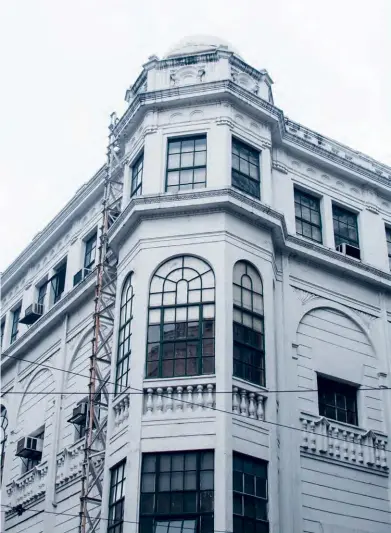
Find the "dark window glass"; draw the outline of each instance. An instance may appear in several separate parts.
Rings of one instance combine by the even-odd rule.
[[[320,209],[320,201],[319,199],[300,190],[295,189],[294,195],[295,203],[296,233],[317,242],[322,242],[321,218]]]
[[[40,286],[38,290],[38,294],[37,303],[40,305],[44,306],[45,299],[47,291],[47,282],[44,283],[44,284]]]
[[[268,512],[268,495],[267,462],[252,457],[234,452],[233,457],[233,533],[269,533]]]
[[[334,205],[333,206],[333,220],[335,244],[336,247],[343,243],[346,243],[359,248],[359,240],[357,222],[357,215],[349,211]]]
[[[118,348],[116,368],[116,379],[115,392],[118,393],[122,392],[128,385],[129,370],[130,366],[131,346],[132,334],[131,327],[133,318],[132,313],[133,298],[132,273],[127,278],[122,289],[119,327],[118,340]]]
[[[3,344],[4,337],[5,331],[5,321],[4,319],[1,323],[0,328],[0,345],[2,348]]]
[[[65,287],[66,269],[66,262],[60,266],[57,270],[55,275],[50,279],[53,293],[53,304],[59,301],[61,297]]]
[[[21,306],[20,306],[16,309],[15,309],[12,315],[12,327],[11,331],[10,344],[12,344],[17,338],[19,330],[19,323],[21,311]]]
[[[206,160],[207,156],[206,135],[171,139],[168,142],[166,185],[166,192],[202,188],[206,186]]]
[[[318,388],[319,410],[319,414],[328,418],[353,425],[358,425],[357,416],[357,389],[353,386],[319,376],[318,377]]]
[[[5,451],[6,443],[8,435],[8,421],[7,410],[4,405],[1,405],[1,434],[0,438],[1,458],[0,484],[2,480],[2,478],[4,465],[5,455]]]
[[[240,261],[234,266],[233,283],[233,300],[234,304],[233,315],[233,375],[261,386],[265,385],[264,327],[263,292],[262,280],[255,268],[245,261]]]
[[[389,267],[391,271],[391,230],[390,228],[386,228],[386,233],[387,249],[388,251]]]
[[[107,529],[108,533],[123,533],[124,508],[125,497],[124,495],[125,473],[125,466],[126,462],[123,461],[111,469],[109,504],[108,517],[108,527]]]
[[[146,374],[148,378],[208,374],[214,373],[215,301],[215,286],[214,273],[208,264],[202,260],[191,256],[180,256],[167,261],[156,272],[151,282],[149,300],[149,311]]]
[[[132,167],[132,172],[131,193],[131,197],[141,195],[142,193],[142,188],[143,168],[144,154],[142,153],[137,159],[134,163]]]
[[[233,138],[232,141],[232,186],[256,198],[260,198],[260,181],[259,158],[259,152],[256,150],[238,140]]]
[[[186,452],[147,454],[143,455],[141,483],[140,519],[140,533],[213,533],[214,527],[214,451],[192,451]]]
[[[96,249],[97,239],[97,235],[95,232],[85,243],[84,269],[85,268],[86,269],[92,270],[94,268],[95,262]]]

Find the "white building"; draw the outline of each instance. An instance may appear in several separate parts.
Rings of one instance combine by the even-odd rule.
[[[100,531],[136,533],[256,533],[391,533],[390,433],[391,429],[391,168],[285,118],[273,101],[271,76],[248,65],[231,46],[215,38],[198,37],[180,42],[162,59],[151,56],[133,86],[125,93],[129,107],[116,126],[121,146],[123,193],[121,213],[109,231],[109,244],[118,255],[116,307]],[[84,427],[69,421],[87,392],[95,279],[93,273],[103,190],[103,167],[14,261],[2,276],[2,459],[2,532],[78,532]]]

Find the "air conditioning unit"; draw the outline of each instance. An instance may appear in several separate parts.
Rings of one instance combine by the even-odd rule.
[[[87,413],[87,399],[83,399],[73,410],[72,416],[66,421],[75,425],[79,425],[80,426],[85,425],[86,421]]]
[[[337,251],[344,254],[345,255],[358,259],[362,258],[361,257],[360,249],[359,248],[347,243],[340,243],[336,248]]]
[[[43,439],[39,438],[31,437],[24,437],[18,441],[17,446],[16,456],[32,459],[41,459],[42,455],[43,445]]]
[[[34,303],[27,307],[25,311],[25,315],[19,322],[24,324],[31,325],[32,324],[42,316],[44,311],[43,304]]]

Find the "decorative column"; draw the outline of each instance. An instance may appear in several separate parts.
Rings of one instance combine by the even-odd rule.
[[[262,151],[260,155],[260,168],[261,190],[261,201],[265,204],[271,206],[273,205],[272,190],[272,183],[271,160],[271,143],[263,140],[262,147]]]

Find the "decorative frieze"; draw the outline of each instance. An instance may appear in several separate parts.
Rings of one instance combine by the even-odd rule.
[[[37,465],[17,479],[8,484],[6,488],[7,497],[8,501],[7,505],[14,507],[18,505],[27,505],[39,499],[46,492],[46,482],[48,470],[48,461],[45,461]]]

